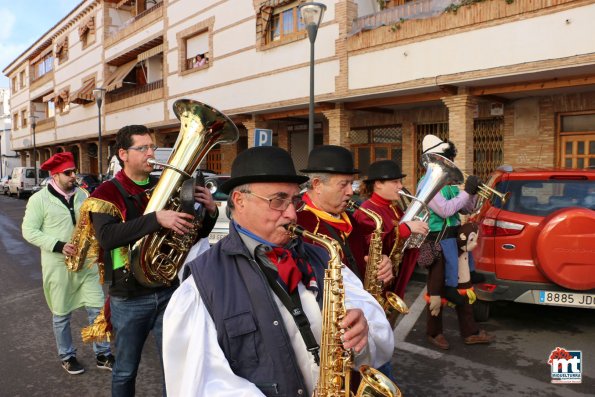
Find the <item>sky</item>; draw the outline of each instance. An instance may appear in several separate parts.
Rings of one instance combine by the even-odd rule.
[[[9,88],[9,80],[1,71],[44,34],[54,26],[83,0],[0,0],[0,88]]]

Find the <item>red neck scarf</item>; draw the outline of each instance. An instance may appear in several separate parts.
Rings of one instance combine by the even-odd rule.
[[[264,255],[274,264],[277,269],[279,282],[286,290],[290,295],[296,288],[301,280],[308,290],[318,289],[315,276],[313,270],[309,264],[302,260],[297,263],[290,250],[280,247],[271,247],[271,250]]]

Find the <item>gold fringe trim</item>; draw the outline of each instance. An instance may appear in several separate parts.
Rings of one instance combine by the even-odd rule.
[[[107,331],[108,325],[104,313],[104,309],[102,308],[99,314],[94,321],[94,323],[82,329],[81,332],[82,339],[84,343],[111,341],[111,332]]]
[[[91,221],[91,212],[102,213],[123,219],[121,212],[114,204],[97,198],[87,198],[83,203],[79,211],[80,216],[71,238],[71,243],[77,247],[77,253],[72,256],[66,257],[65,262],[68,270],[75,272],[80,270],[88,258],[95,258],[88,266],[92,266],[97,262],[101,262],[101,258],[99,258],[99,244],[95,236],[93,225]],[[103,283],[103,274],[100,272],[101,283]]]

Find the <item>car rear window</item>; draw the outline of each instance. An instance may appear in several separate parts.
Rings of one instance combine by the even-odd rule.
[[[583,207],[591,209],[595,209],[595,181],[583,180],[545,180],[541,181],[531,180],[512,180],[498,183],[495,188],[501,192],[510,192],[510,196],[507,202],[502,206],[501,200],[496,197],[492,199],[492,205],[505,210],[529,215],[540,216],[546,216],[553,212],[566,207]]]

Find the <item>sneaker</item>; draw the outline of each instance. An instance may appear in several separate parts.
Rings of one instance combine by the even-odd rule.
[[[83,373],[85,370],[83,366],[77,361],[76,357],[72,356],[66,360],[62,361],[62,366],[69,374],[74,375]]]
[[[97,366],[98,368],[107,370],[112,371],[113,366],[115,361],[115,357],[111,354],[106,354],[108,355],[99,354],[101,355],[97,355],[96,359]]]

